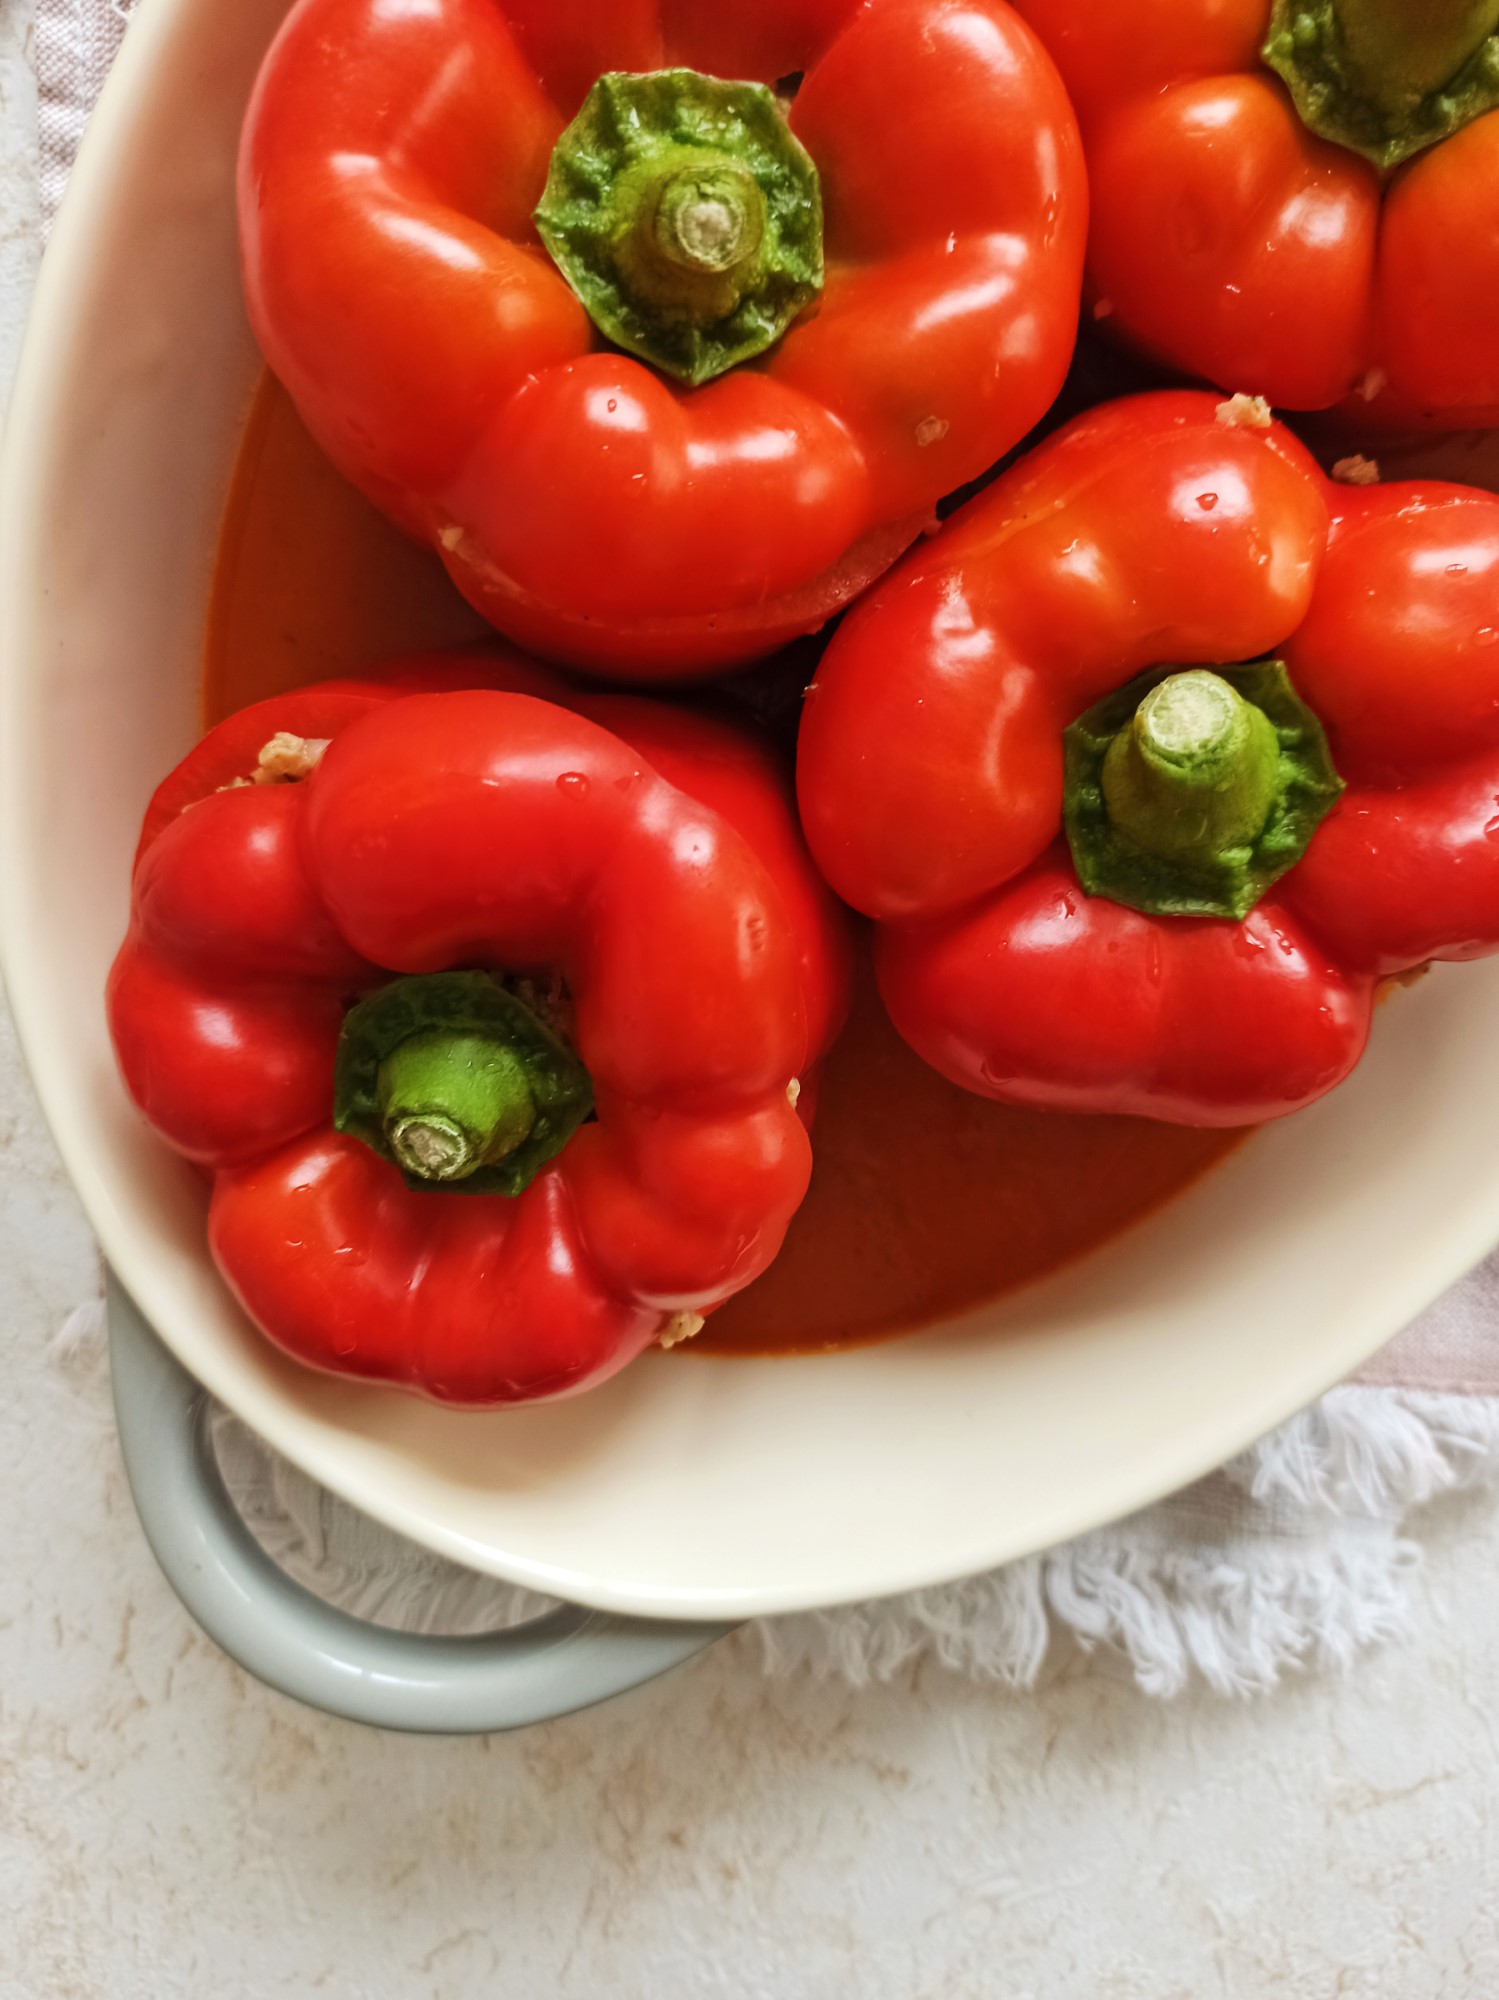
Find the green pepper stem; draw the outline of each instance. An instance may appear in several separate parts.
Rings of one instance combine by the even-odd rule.
[[[505,1158],[524,1142],[536,1121],[536,1108],[525,1066],[513,1048],[499,1036],[434,1028],[403,1041],[379,1064],[376,1095],[385,1135],[393,1156],[406,1172],[424,1180],[449,1181],[466,1178],[480,1167]]]
[[[1102,789],[1109,816],[1116,830],[1146,852],[1172,861],[1207,862],[1226,850],[1249,846],[1263,829],[1276,794],[1279,748],[1274,728],[1262,711],[1248,702],[1225,680],[1208,670],[1190,670],[1168,676],[1143,699],[1128,726],[1117,733],[1103,760]]]
[[[1282,77],[1305,124],[1318,135],[1348,147],[1388,170],[1499,104],[1499,0],[1274,0],[1264,59]]]
[[[645,73],[607,73],[595,82],[576,117],[557,140],[535,222],[543,242],[601,332],[626,350],[694,386],[769,349],[821,288],[823,277],[821,197],[816,167],[793,134],[771,92],[758,83],[726,82],[685,68]]]
[[[1403,114],[1455,76],[1499,25],[1499,0],[1335,0],[1350,72],[1368,97],[1392,113]]]
[[[399,1166],[413,1187],[453,1188],[466,1193],[518,1195],[563,1147],[593,1107],[590,1079],[575,1055],[531,1008],[487,973],[455,971],[397,978],[356,1003],[345,1016],[335,1062],[333,1124]]]
[[[1083,890],[1154,915],[1242,919],[1273,883],[1293,867],[1343,789],[1317,718],[1296,695],[1282,662],[1262,660],[1218,669],[1160,667],[1148,670],[1085,710],[1064,732],[1064,828]]]
[[[642,210],[639,227],[649,218],[654,241],[670,263],[695,273],[722,274],[742,264],[757,251],[764,231],[765,203],[751,176],[733,165],[716,163],[709,167],[686,166],[670,171],[658,180],[652,217],[648,207]]]
[[[652,173],[627,172],[616,186],[614,264],[637,312],[653,314],[675,324],[708,329],[732,315],[753,283],[767,216],[764,199],[751,176],[732,162],[695,148],[668,148],[652,162]]]

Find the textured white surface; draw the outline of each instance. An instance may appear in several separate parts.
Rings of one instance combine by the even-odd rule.
[[[1499,1994],[1499,1727],[1499,1526],[1484,1503],[1450,1503],[1432,1527],[1420,1641],[1366,1661],[1349,1681],[1311,1681],[1249,1707],[1194,1693],[1172,1705],[1148,1704],[1109,1663],[1067,1662],[1036,1696],[1006,1697],[928,1668],[875,1691],[765,1681],[741,1642],[607,1709],[508,1739],[451,1744],[381,1737],[304,1713],[249,1682],[191,1631],[136,1532],[112,1440],[106,1384],[93,1367],[60,1367],[48,1339],[95,1280],[91,1247],[6,1038],[0,1051],[0,1548],[0,2000],[273,2000],[273,1996],[651,1996],[651,2000],[1212,2000],[1469,2000]],[[0,0],[0,383],[7,379],[30,268],[32,106],[26,64],[27,0]]]

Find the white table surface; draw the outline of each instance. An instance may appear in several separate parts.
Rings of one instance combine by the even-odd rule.
[[[131,1515],[98,1366],[58,1363],[49,1339],[97,1280],[91,1241],[39,1119],[7,1030],[0,1047],[0,1987],[2,2000],[405,2000],[572,2000],[1261,2000],[1493,2000],[1499,1989],[1499,1509],[1484,1500],[1451,1504],[1432,1522],[1412,1641],[1368,1660],[1346,1682],[1301,1682],[1254,1706],[1196,1694],[1166,1707],[1139,1697],[1115,1665],[1070,1658],[1035,1695],[1011,1696],[925,1669],[874,1691],[763,1680],[743,1638],[610,1707],[509,1738],[445,1742],[382,1736],[302,1711],[247,1679],[195,1632],[156,1571]],[[8,382],[34,260],[34,89],[28,66],[30,0],[0,0],[0,384]]]

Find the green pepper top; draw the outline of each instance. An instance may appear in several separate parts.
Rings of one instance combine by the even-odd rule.
[[[336,1056],[334,1124],[400,1167],[411,1187],[451,1187],[461,1192],[518,1195],[563,1146],[592,1109],[592,1089],[586,1070],[533,1011],[486,973],[460,971],[398,978],[354,1006],[345,1018]]]
[[[1299,860],[1316,828],[1343,790],[1320,724],[1295,694],[1282,663],[1271,661],[1233,668],[1153,669],[1095,705],[1065,732],[1064,821],[1080,883],[1086,891],[1150,913],[1242,918],[1277,879]]]
[[[1499,0],[1275,0],[1263,59],[1285,80],[1301,118],[1314,133],[1351,149],[1386,171],[1499,105]]]
[[[761,84],[720,81],[687,68],[640,74],[612,72],[600,77],[557,143],[535,222],[543,241],[599,329],[613,342],[689,385],[701,384],[768,349],[823,287],[821,197],[816,167],[790,130],[774,95]]]

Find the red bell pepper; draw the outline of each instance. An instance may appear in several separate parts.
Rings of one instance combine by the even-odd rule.
[[[1466,959],[1499,949],[1499,497],[1447,484],[1334,485],[1265,410],[1182,391],[1099,407],[1068,426],[971,502],[852,613],[825,654],[806,705],[797,762],[803,821],[814,855],[837,891],[881,922],[878,974],[893,1021],[919,1053],[958,1084],[1005,1101],[1218,1126],[1292,1112],[1342,1080],[1363,1051],[1377,979],[1435,958]]]
[[[266,60],[244,130],[239,192],[246,298],[259,343],[319,442],[353,482],[438,553],[461,590],[501,630],[544,655],[663,681],[764,653],[826,621],[929,524],[936,499],[984,470],[1041,417],[1060,385],[1074,341],[1087,205],[1074,117],[1048,58],[1003,0],[449,0],[299,0]]]
[[[837,1031],[848,995],[849,949],[838,909],[809,864],[780,769],[758,742],[728,725],[628,697],[578,697],[540,670],[501,655],[412,662],[389,681],[335,683],[277,696],[222,722],[163,784],[148,811],[134,877],[131,929],[109,980],[110,1028],[127,1089],[159,1134],[213,1176],[208,1238],[220,1270],[255,1322],[298,1360],[466,1405],[559,1395],[592,1385],[749,1282],[772,1258],[807,1185],[811,1156],[796,1089]]]
[[[1325,408],[1354,393],[1390,419],[1473,426],[1499,423],[1499,231],[1499,0],[1135,0],[1015,0],[1062,68],[1084,132],[1093,197],[1087,276],[1095,313],[1129,341],[1182,370],[1290,408]]]

